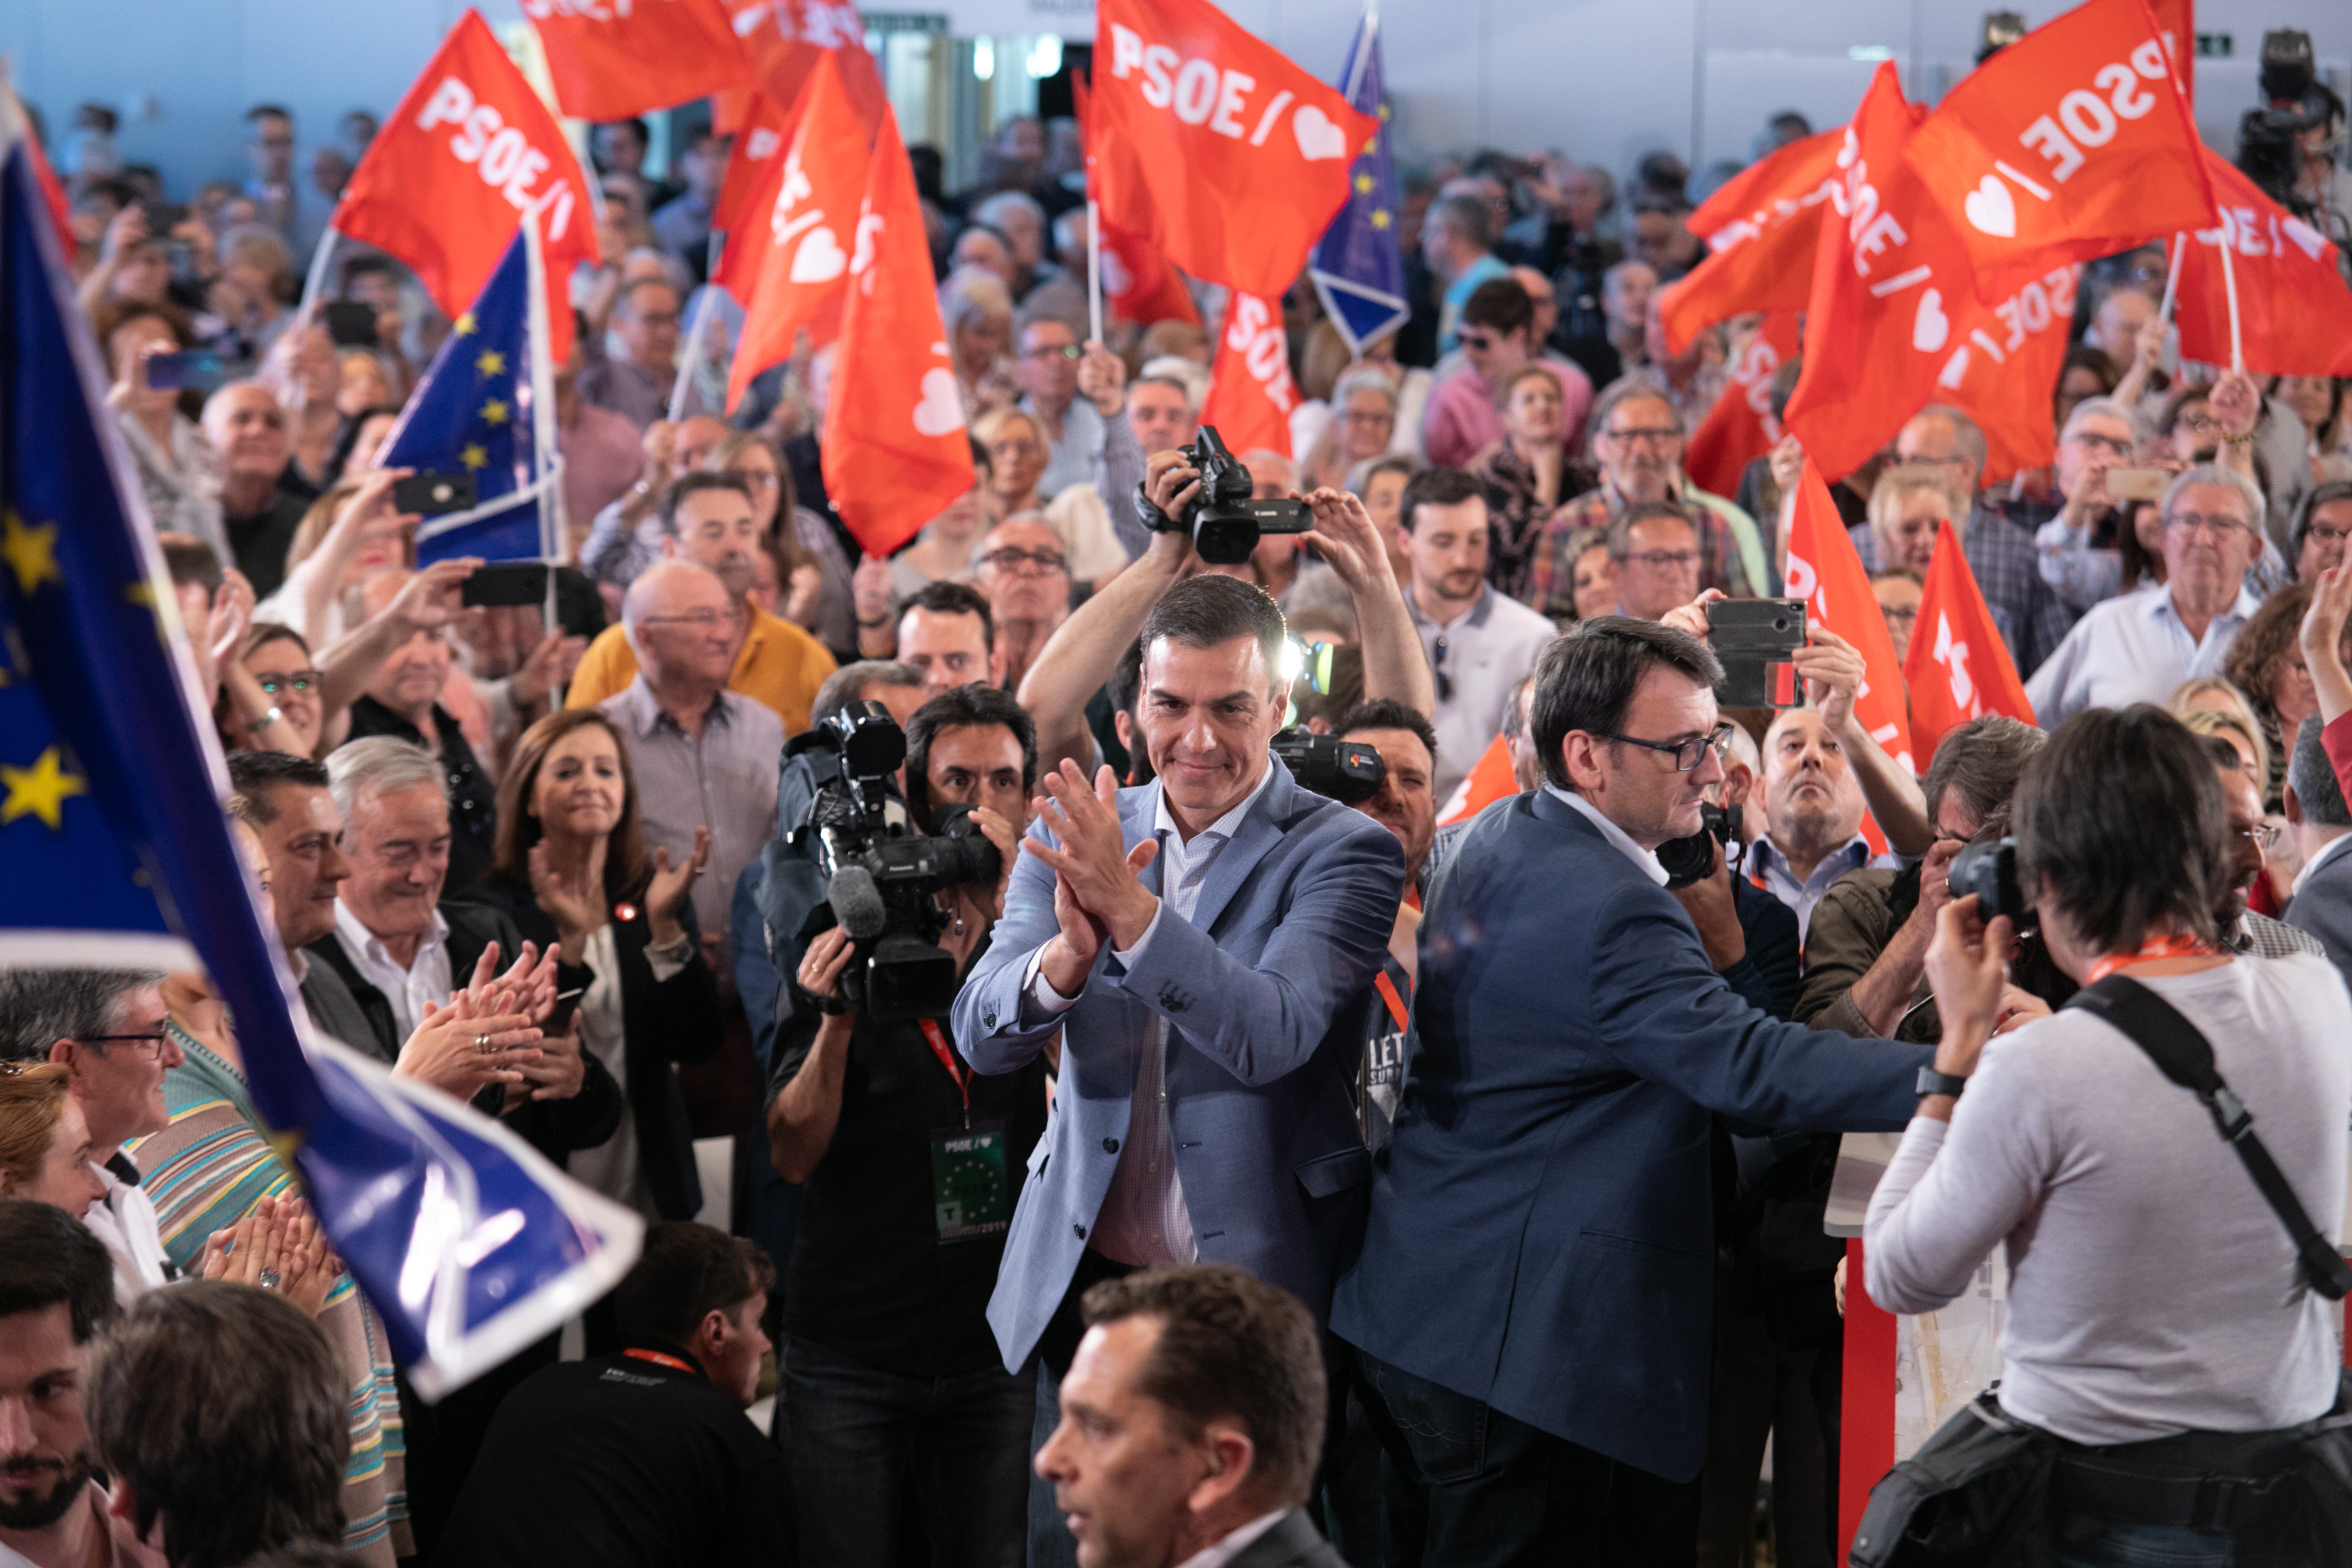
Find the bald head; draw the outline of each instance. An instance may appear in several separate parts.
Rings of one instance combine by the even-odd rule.
[[[623,606],[623,622],[646,678],[658,695],[709,697],[728,685],[743,630],[744,608],[711,570],[685,559],[665,559],[641,573],[629,587]]]
[[[993,616],[999,624],[1056,623],[1069,610],[1070,582],[1065,549],[1059,537],[1039,514],[1018,513],[989,532],[977,552],[979,586],[989,598]]]

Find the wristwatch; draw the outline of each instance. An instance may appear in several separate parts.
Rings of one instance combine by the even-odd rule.
[[[1919,1070],[1916,1084],[1916,1092],[1921,1096],[1939,1094],[1958,1097],[1963,1092],[1968,1081],[1966,1077],[1939,1071],[1930,1066],[1924,1066]]]
[[[249,727],[257,731],[282,721],[284,716],[281,709],[278,706],[271,705],[263,716]]]

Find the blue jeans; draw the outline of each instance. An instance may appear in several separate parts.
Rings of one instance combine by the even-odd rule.
[[[898,1527],[908,1486],[931,1548],[930,1562],[945,1568],[1023,1568],[1027,1469],[1034,1394],[1034,1375],[1012,1375],[996,1367],[940,1378],[910,1377],[877,1369],[803,1337],[786,1345],[779,1419],[783,1423],[803,1563],[888,1564],[900,1559]]]
[[[2231,1534],[2197,1531],[2182,1526],[2112,1522],[2086,1540],[2074,1541],[2062,1524],[2054,1543],[2053,1568],[2235,1568],[2234,1542]]]

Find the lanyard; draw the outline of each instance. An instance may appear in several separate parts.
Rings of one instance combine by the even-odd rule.
[[[699,1376],[700,1369],[689,1362],[675,1356],[647,1349],[633,1348],[625,1350],[622,1354],[625,1356],[662,1365]]]
[[[1410,1029],[1409,1011],[1390,975],[1383,969],[1375,976],[1375,986],[1401,1032]]]
[[[954,1053],[936,1020],[925,1019],[918,1021],[931,1051],[958,1088],[962,1101],[964,1126],[968,1132],[971,1126],[969,1086],[971,1075],[968,1070],[961,1072],[956,1066]]]
[[[2085,984],[2095,984],[2109,975],[2132,965],[2167,958],[2204,956],[2214,953],[2216,949],[2188,934],[2175,934],[2147,941],[2133,954],[2112,954],[2098,960],[2090,969]]]

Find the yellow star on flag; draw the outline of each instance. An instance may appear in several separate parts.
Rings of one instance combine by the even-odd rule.
[[[1388,121],[1391,118],[1391,109],[1387,102],[1383,101],[1377,108],[1375,112],[1378,119],[1384,122]]]
[[[1360,173],[1355,176],[1354,186],[1359,194],[1370,194],[1375,187],[1375,183],[1371,176],[1367,173]]]
[[[1376,229],[1385,229],[1389,227],[1391,220],[1390,212],[1384,208],[1375,210],[1370,215],[1370,222]]]
[[[1367,140],[1361,151],[1361,156],[1371,156],[1377,153],[1378,148],[1378,139],[1376,134]]]
[[[479,412],[479,416],[488,423],[497,425],[505,423],[509,416],[509,406],[503,401],[493,399],[485,403]]]
[[[469,444],[461,450],[461,462],[469,470],[478,470],[487,465],[488,458],[486,449],[478,444]]]
[[[476,364],[478,372],[486,377],[504,373],[507,360],[502,352],[492,350],[487,350],[477,358]]]
[[[52,831],[62,831],[63,803],[69,797],[87,793],[85,781],[63,771],[60,748],[54,744],[46,749],[29,768],[17,768],[0,764],[0,790],[5,790],[5,799],[0,799],[0,827],[5,827],[23,816],[37,816]]]
[[[461,337],[472,334],[477,329],[476,317],[469,310],[460,315],[453,325],[453,331],[456,336]]]
[[[20,591],[28,596],[45,580],[63,581],[53,553],[58,527],[53,523],[29,527],[12,510],[0,522],[0,552],[16,574]]]

